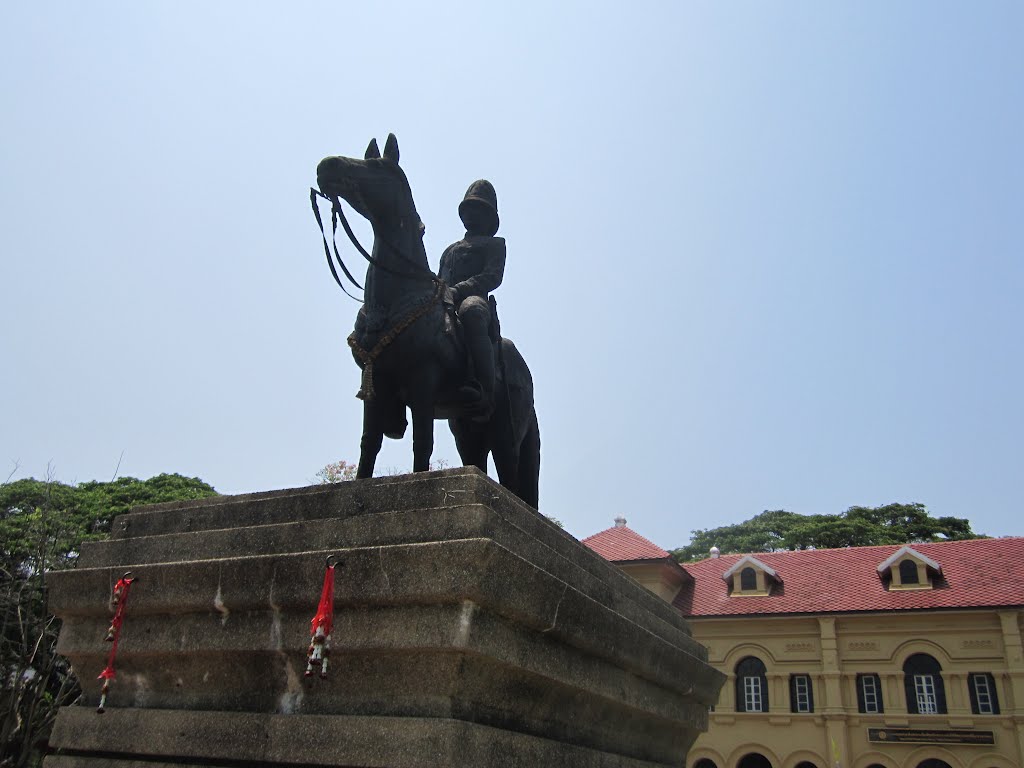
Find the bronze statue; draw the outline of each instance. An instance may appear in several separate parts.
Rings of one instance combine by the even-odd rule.
[[[471,362],[471,379],[459,390],[466,403],[476,403],[482,417],[488,415],[493,407],[495,366],[490,329],[496,317],[488,302],[488,294],[499,286],[503,280],[506,253],[504,238],[495,237],[499,224],[496,195],[493,186],[487,180],[477,180],[470,186],[459,206],[459,214],[466,228],[465,238],[447,247],[442,256],[438,275],[449,287],[451,300],[461,321]]]
[[[348,344],[363,371],[359,395],[365,403],[357,478],[371,477],[384,436],[401,439],[407,428],[406,407],[412,412],[414,471],[427,471],[433,447],[433,419],[447,418],[463,462],[486,471],[488,452],[493,456],[500,482],[532,506],[537,507],[540,442],[530,371],[512,341],[500,337],[494,303],[486,295],[500,284],[504,267],[504,240],[495,236],[499,222],[494,188],[486,181],[474,182],[458,209],[466,227],[466,237],[445,250],[439,277],[430,270],[423,243],[424,227],[418,215],[407,178],[400,165],[397,139],[391,134],[382,156],[374,139],[362,159],[328,156],[316,168],[320,193],[331,200],[348,231],[338,198],[343,199],[371,223],[374,239],[365,278],[364,305],[360,310]]]

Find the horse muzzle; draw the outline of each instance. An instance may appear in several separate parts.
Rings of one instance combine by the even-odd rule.
[[[347,192],[352,194],[358,187],[354,174],[357,169],[349,158],[341,157],[326,157],[318,164],[316,172],[318,189],[327,196],[337,196]]]

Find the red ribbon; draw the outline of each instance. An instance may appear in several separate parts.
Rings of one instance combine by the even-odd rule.
[[[323,635],[330,636],[332,631],[333,622],[334,583],[335,564],[327,565],[324,577],[322,592],[317,611],[311,622],[311,636],[315,638],[318,628],[323,628]]]
[[[98,712],[103,713],[109,688],[109,681],[116,677],[115,662],[121,632],[130,588],[135,579],[126,575],[115,584],[113,591],[113,601],[115,605],[115,613],[110,625],[106,639],[112,643],[106,666],[97,678],[104,681],[101,691],[101,697]]]
[[[108,639],[113,643],[108,658],[107,666],[97,679],[113,679],[116,675],[114,664],[118,647],[130,587],[135,579],[131,578],[120,578],[113,589],[113,600],[116,606],[115,613],[108,631]]]
[[[311,677],[315,668],[319,668],[320,678],[326,678],[329,660],[330,646],[330,638],[333,626],[334,580],[335,572],[335,565],[331,561],[333,557],[328,558],[320,600],[317,612],[311,622],[311,638],[307,654],[307,666],[305,672],[305,677]]]

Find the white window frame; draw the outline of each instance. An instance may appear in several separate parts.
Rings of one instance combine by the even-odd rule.
[[[862,697],[864,704],[864,712],[872,714],[880,713],[881,709],[879,703],[877,680],[873,675],[863,675],[860,679]]]
[[[987,675],[975,673],[971,675],[971,683],[974,689],[979,714],[994,714],[995,712],[993,697],[989,679]]]
[[[744,711],[749,712],[764,712],[761,679],[759,676],[746,676],[743,678],[744,700]]]
[[[799,713],[811,713],[810,690],[811,684],[810,677],[804,674],[794,675],[795,710]]]
[[[933,674],[913,674],[913,680],[917,703],[918,714],[938,714],[937,691]]]

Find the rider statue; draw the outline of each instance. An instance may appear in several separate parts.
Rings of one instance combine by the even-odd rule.
[[[462,324],[471,364],[469,379],[459,390],[460,399],[482,415],[488,415],[494,407],[495,360],[491,329],[492,314],[488,299],[489,292],[495,290],[502,282],[506,256],[505,239],[495,236],[499,226],[496,193],[490,181],[478,180],[471,184],[459,206],[459,215],[466,229],[464,238],[450,245],[441,256],[439,276],[450,288],[450,299]]]

